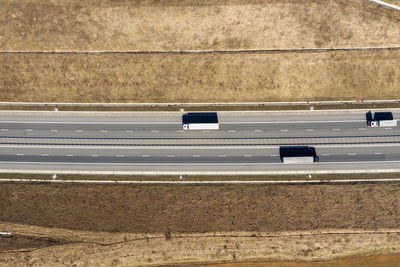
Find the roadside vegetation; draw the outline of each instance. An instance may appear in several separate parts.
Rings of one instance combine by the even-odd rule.
[[[0,50],[5,51],[171,51],[194,50],[282,49],[332,47],[392,46],[400,45],[400,16],[398,12],[375,5],[363,0],[299,0],[295,1],[287,0],[259,1],[231,0],[226,1],[212,0],[191,1],[187,0],[146,0],[142,1],[112,0],[90,1],[70,0],[65,1],[57,0],[44,1],[28,0],[13,1],[5,0],[0,7]]]
[[[400,45],[400,13],[361,0],[315,1],[304,0],[298,1],[281,0],[248,2],[240,0],[224,1],[205,0],[194,2],[185,0],[163,1],[80,1],[76,0],[39,2],[31,0],[14,1],[6,0],[0,7],[0,42],[1,52],[22,52],[14,54],[0,53],[0,101],[79,102],[220,102],[338,100],[391,99],[400,98],[400,58],[399,50],[345,51],[305,53],[254,53],[176,54],[166,53],[146,54],[153,51],[162,52],[192,50],[198,51],[255,50],[348,47],[374,47],[385,46],[396,47]],[[57,54],[35,54],[43,51],[53,52],[62,51],[71,52],[106,51],[110,52],[133,51],[139,54]]]
[[[400,8],[400,1],[398,0],[385,0],[383,1],[390,3],[388,4],[393,4],[399,6]]]
[[[259,53],[180,55],[116,54],[94,55],[0,54],[0,101],[75,102],[218,102],[279,101],[345,100],[388,99],[400,99],[400,50],[369,50],[367,51],[347,51],[300,53]]]

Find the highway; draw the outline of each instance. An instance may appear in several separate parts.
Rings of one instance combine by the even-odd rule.
[[[298,112],[219,112],[220,131],[182,131],[180,112],[161,113],[121,113],[59,112],[0,112],[0,169],[7,170],[100,171],[150,172],[152,171],[181,173],[200,172],[295,172],[300,171],[313,173],[317,171],[352,171],[391,170],[400,169],[400,127],[367,128],[364,111],[302,111]],[[305,164],[283,164],[280,159],[279,150],[280,145],[314,145],[320,159],[319,163]],[[398,118],[400,113],[393,112],[394,117]]]

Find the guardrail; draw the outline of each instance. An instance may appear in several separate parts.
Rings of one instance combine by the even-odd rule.
[[[396,144],[400,143],[400,135],[383,135],[381,136],[353,136],[299,137],[238,137],[226,138],[222,137],[210,138],[177,138],[123,138],[89,138],[48,137],[0,137],[0,145],[43,146],[75,146],[122,147],[136,147],[140,146],[149,147],[161,146],[182,147],[211,146],[270,146],[293,145],[324,145],[359,144]]]
[[[186,185],[208,185],[231,184],[310,184],[343,183],[377,183],[382,182],[386,183],[391,182],[400,182],[400,178],[393,178],[389,179],[385,178],[381,179],[343,179],[321,180],[263,180],[242,180],[204,181],[161,181],[152,180],[138,181],[120,180],[116,181],[108,180],[58,180],[36,179],[1,178],[0,183],[18,182],[23,183],[48,183],[63,184],[61,183],[71,184],[75,183],[80,184],[144,184],[142,185],[151,184],[168,184],[175,185],[179,184]],[[400,169],[387,170],[383,169],[375,172],[370,172],[361,170],[347,173],[382,173],[399,172]],[[295,174],[326,174],[337,173],[342,174],[345,172],[327,171],[322,172],[311,171],[298,173]],[[259,172],[255,173],[235,173],[232,175],[256,175],[265,174],[265,172]],[[190,175],[209,175],[201,172],[197,172]],[[285,175],[290,172],[277,172],[276,175]],[[231,175],[233,174],[216,173],[220,175]],[[24,173],[38,173],[38,171],[34,172],[28,171]],[[147,173],[142,172],[141,175],[147,175]],[[104,172],[98,174],[104,174]],[[138,175],[138,172],[134,173]],[[170,176],[171,174],[165,174]]]
[[[400,11],[400,6],[395,5],[387,3],[388,2],[377,0],[365,0],[365,1],[375,4],[383,6],[387,8],[395,10]]]
[[[400,99],[394,99],[390,100],[363,100],[323,101],[305,101],[283,102],[221,102],[189,103],[175,102],[177,103],[74,103],[52,102],[48,103],[44,102],[0,102],[0,106],[16,106],[29,107],[33,106],[68,107],[74,107],[72,106],[81,107],[168,107],[173,106],[180,107],[178,106],[194,107],[217,106],[287,106],[310,105],[330,105],[369,104],[400,104]]]

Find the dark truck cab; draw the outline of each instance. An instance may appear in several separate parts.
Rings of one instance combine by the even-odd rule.
[[[392,112],[375,112],[374,115],[370,111],[366,113],[366,119],[368,128],[369,127],[393,127],[397,126],[397,120],[394,119],[393,116]]]

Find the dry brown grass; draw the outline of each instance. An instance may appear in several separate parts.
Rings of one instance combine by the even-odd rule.
[[[9,230],[15,235],[11,238],[3,238],[0,256],[0,265],[41,265],[52,266],[56,265],[113,266],[152,265],[186,263],[201,263],[257,261],[263,260],[275,261],[279,260],[281,265],[287,263],[281,261],[308,261],[325,260],[352,257],[356,255],[370,255],[400,252],[400,232],[386,229],[379,229],[375,231],[359,231],[350,230],[344,231],[331,229],[326,231],[298,231],[271,233],[259,232],[218,232],[187,234],[171,233],[167,238],[165,234],[143,234],[77,231],[58,228],[49,228],[0,222],[0,228]],[[391,260],[399,259],[399,255],[387,256],[364,257],[347,260],[330,260],[327,264],[338,263],[348,263],[353,263],[353,266],[367,266],[361,263],[374,262],[382,264]],[[246,263],[237,266],[263,266]],[[305,266],[304,262],[298,266]]]
[[[399,6],[400,6],[400,1],[398,0],[384,0],[384,1],[389,3],[392,4]]]
[[[86,55],[68,55],[6,54],[0,55],[0,101],[38,101],[49,102],[54,101],[71,102],[202,102],[245,101],[280,101],[390,99],[400,98],[400,50],[386,50],[384,51],[366,51],[315,53],[277,53],[189,55],[144,55],[128,54]]]
[[[189,50],[260,49],[283,48],[400,45],[400,16],[398,12],[386,9],[361,0],[284,0],[262,1],[231,0],[227,1],[211,0],[192,1],[188,0],[134,1],[120,0],[116,1],[108,0],[95,1],[61,0],[40,1],[36,0],[22,0],[18,1],[6,0],[0,5],[0,48],[4,51],[95,51],[99,50],[116,51]]]
[[[64,1],[6,0],[0,7],[0,46],[2,51],[91,51],[96,50],[119,51],[185,50],[268,49],[315,47],[387,46],[400,44],[400,13],[359,0],[288,1],[282,0],[249,2],[240,0],[225,1],[207,0],[193,2],[188,0],[160,1],[83,1],[73,0]],[[203,102],[244,101],[278,101],[384,99],[400,97],[399,50],[358,52],[246,54],[169,55],[121,54],[95,55],[74,55],[0,54],[0,101],[85,102]]]

